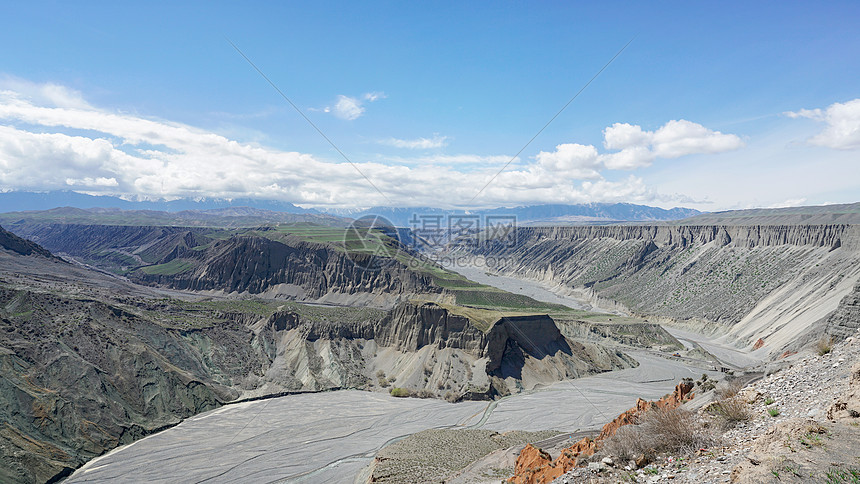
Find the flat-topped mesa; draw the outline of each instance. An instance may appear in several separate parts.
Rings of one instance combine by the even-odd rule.
[[[449,307],[431,302],[409,301],[400,304],[377,320],[343,322],[310,320],[292,312],[277,312],[265,323],[277,347],[275,360],[271,366],[279,370],[268,373],[268,380],[276,383],[300,379],[305,387],[331,386],[327,382],[356,382],[356,371],[372,382],[375,372],[381,371],[400,387],[415,391],[424,390],[435,393],[444,388],[469,398],[491,398],[537,385],[635,365],[635,361],[623,354],[596,344],[582,344],[566,340],[548,315],[507,315],[490,311],[468,308],[474,315],[460,314],[465,308]],[[311,344],[322,360],[310,356],[307,344]],[[258,334],[263,335],[262,327],[257,327]]]

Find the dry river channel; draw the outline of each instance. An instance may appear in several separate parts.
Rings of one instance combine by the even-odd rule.
[[[389,443],[428,428],[480,428],[499,431],[552,429],[570,433],[597,428],[634,404],[637,398],[656,399],[669,392],[681,378],[701,376],[702,366],[648,352],[628,351],[640,363],[638,367],[559,383],[492,402],[466,402],[451,404],[443,401],[391,397],[386,394],[354,390],[302,394],[228,405],[190,418],[176,426],[110,452],[87,463],[65,482],[151,482],[224,483],[228,482],[353,483],[358,473],[371,462],[376,452]],[[533,282],[482,274],[478,281],[545,301],[583,307],[583,303],[555,294]],[[707,347],[711,353],[731,354],[735,364],[748,358],[729,346],[697,334],[675,334]],[[477,277],[470,271],[462,271],[470,278]],[[719,377],[719,373],[707,371],[711,377]]]

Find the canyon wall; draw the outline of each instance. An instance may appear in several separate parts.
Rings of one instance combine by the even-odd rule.
[[[745,344],[751,344],[761,337],[773,353],[795,345],[806,336],[823,331],[824,322],[860,279],[860,225],[725,226],[626,226],[546,227],[518,228],[516,243],[509,247],[498,243],[480,246],[472,252],[498,263],[493,269],[497,272],[535,280],[592,300],[599,305],[609,303],[612,309],[625,309],[639,314],[659,316],[667,321],[725,333]]]
[[[291,236],[283,236],[276,240],[256,235],[227,235],[205,228],[21,223],[11,226],[17,235],[34,241],[55,253],[64,254],[105,270],[121,274],[138,283],[181,290],[244,293],[263,296],[340,304],[358,304],[391,307],[411,296],[435,294],[441,299],[442,288],[436,287],[429,276],[414,271],[398,260],[389,259],[377,270],[364,270],[374,255],[366,253],[347,253],[335,245],[312,242]]]

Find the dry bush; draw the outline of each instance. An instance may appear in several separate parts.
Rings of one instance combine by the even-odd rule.
[[[816,344],[816,350],[819,356],[822,356],[831,352],[832,350],[833,342],[832,337],[827,335],[823,335]]]
[[[678,408],[674,409],[658,408],[646,413],[640,424],[645,431],[657,436],[659,440],[658,451],[680,452],[687,453],[708,445],[712,439],[708,432],[704,429],[694,414],[686,410]]]
[[[603,445],[603,452],[626,460],[642,454],[649,455],[664,452],[687,454],[700,448],[710,446],[714,439],[708,431],[704,429],[694,414],[683,409],[654,408],[645,413],[639,424],[620,427],[613,436],[606,440]]]
[[[741,398],[736,396],[729,398],[725,398],[711,404],[708,408],[708,412],[718,417],[727,425],[731,426],[738,422],[746,421],[750,419],[751,415],[749,407]]]
[[[639,425],[626,425],[617,429],[616,433],[612,436],[604,441],[602,448],[602,453],[621,459],[625,461],[633,459],[642,454],[653,454],[655,445],[655,439],[642,430]]]
[[[425,399],[433,398],[437,395],[435,393],[429,390],[425,389],[421,389],[416,391],[412,392],[411,397]]]

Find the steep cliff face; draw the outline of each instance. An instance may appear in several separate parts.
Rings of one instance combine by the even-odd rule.
[[[279,289],[285,294],[305,300],[320,300],[329,295],[349,295],[359,293],[372,293],[380,295],[397,295],[441,292],[441,288],[435,287],[430,278],[411,271],[404,264],[394,261],[377,271],[365,270],[341,251],[329,246],[296,240],[289,244],[260,237],[236,237],[216,242],[204,250],[177,250],[160,260],[159,265],[181,260],[189,261],[188,268],[175,273],[167,274],[144,270],[135,271],[129,277],[142,282],[179,289],[196,291],[213,290],[259,294],[269,291],[277,294]]]
[[[123,263],[127,266],[134,266],[146,263],[154,263],[165,255],[152,251],[153,246],[163,245],[167,242],[190,234],[200,236],[209,230],[198,228],[136,226],[20,223],[12,226],[15,234],[33,241],[52,252],[68,254],[91,263],[108,264],[112,262]]]
[[[571,293],[590,298],[598,304],[609,300],[635,312],[681,320],[719,323],[725,332],[731,330],[734,337],[750,344],[760,338],[774,351],[791,343],[810,326],[820,324],[860,279],[860,225],[765,226],[613,226],[526,228],[518,229],[516,246],[489,245],[478,248],[477,253],[500,261],[497,271],[568,288]]]
[[[233,232],[202,228],[21,223],[13,226],[17,234],[35,241],[54,252],[66,254],[105,270],[123,274],[135,282],[183,290],[254,294],[269,297],[347,304],[367,304],[383,307],[391,307],[398,302],[419,294],[441,294],[442,289],[436,286],[430,277],[412,270],[401,262],[391,259],[378,270],[362,270],[373,254],[349,253],[333,245],[313,242],[290,236],[281,236],[276,240],[257,235],[237,235]]]
[[[262,379],[270,385],[309,389],[345,386],[395,386],[442,397],[447,393],[468,398],[488,398],[537,385],[636,365],[635,361],[622,353],[594,344],[585,344],[569,341],[561,335],[553,320],[547,316],[502,317],[483,332],[467,318],[453,314],[437,304],[408,302],[399,305],[377,321],[357,321],[347,324],[306,320],[292,313],[278,313],[254,326],[259,339],[269,331],[277,353]]]
[[[851,293],[847,294],[840,302],[838,308],[828,317],[826,332],[831,335],[840,340],[854,335],[860,327],[860,284],[857,284]]]

